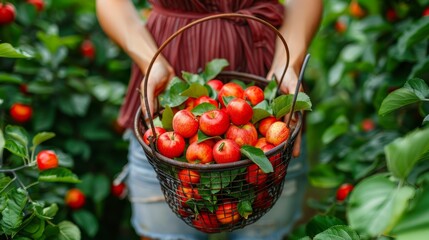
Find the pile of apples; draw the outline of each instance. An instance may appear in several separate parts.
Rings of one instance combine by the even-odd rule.
[[[273,116],[269,116],[259,121],[256,125],[251,122],[253,115],[253,107],[264,100],[264,90],[258,86],[251,86],[244,89],[238,83],[232,82],[224,84],[221,80],[213,79],[206,83],[219,93],[217,99],[210,98],[209,96],[203,96],[196,98],[190,98],[182,105],[183,109],[177,108],[172,119],[172,125],[173,131],[168,131],[161,127],[155,127],[156,139],[156,146],[159,153],[168,158],[178,158],[185,156],[188,163],[211,164],[218,164],[235,162],[243,159],[239,149],[245,145],[256,147],[267,151],[279,145],[288,139],[290,131],[285,122],[277,119]],[[211,104],[214,108],[205,112],[198,116],[193,114],[192,109],[197,106],[205,103]],[[151,128],[144,132],[143,138],[144,142],[149,145],[149,138],[154,136]],[[198,140],[199,130],[207,137],[202,141]],[[229,97],[230,101],[225,103],[225,97]]]
[[[212,98],[208,96],[201,96],[196,98],[190,97],[181,105],[173,109],[172,130],[169,131],[157,125],[154,130],[148,129],[144,132],[143,139],[144,143],[150,145],[153,140],[154,145],[159,153],[168,158],[175,159],[193,164],[225,164],[239,161],[248,157],[243,155],[241,150],[245,145],[261,150],[262,155],[266,158],[264,153],[276,147],[288,139],[290,131],[286,123],[270,115],[252,124],[254,113],[253,107],[264,100],[264,91],[261,87],[254,85],[246,87],[236,82],[224,83],[216,78],[206,82],[217,94],[217,98]],[[240,199],[220,197],[211,211],[203,208],[196,213],[194,208],[189,205],[189,201],[199,201],[205,197],[199,191],[201,184],[202,175],[199,171],[184,168],[177,171],[177,179],[179,183],[176,192],[180,208],[174,210],[182,217],[191,217],[192,225],[199,230],[206,232],[216,232],[219,228],[235,224],[248,216],[238,210]],[[266,209],[271,206],[272,197],[268,192],[266,185],[280,184],[286,174],[286,166],[281,161],[280,152],[266,160],[273,166],[273,172],[264,172],[256,163],[249,165],[241,175],[240,181],[253,188],[255,194],[251,201],[253,212],[257,209]],[[192,111],[204,103],[204,111]]]

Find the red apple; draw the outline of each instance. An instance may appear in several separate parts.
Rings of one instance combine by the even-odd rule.
[[[266,139],[267,141],[275,146],[279,145],[285,141],[289,137],[290,131],[285,122],[279,121],[275,121],[277,122],[272,123],[268,130],[266,134]]]
[[[220,90],[223,86],[224,85],[222,81],[217,79],[214,79],[210,80],[206,83],[211,87],[216,91],[219,92]]]
[[[173,130],[185,138],[189,138],[195,135],[197,132],[199,128],[199,124],[197,118],[188,110],[184,109],[179,111],[173,116],[172,123]]]
[[[234,125],[230,125],[225,135],[225,139],[230,139],[236,142],[240,147],[244,145],[249,145],[254,146],[256,143],[258,139],[257,131],[253,124],[249,121],[247,124],[239,126]]]
[[[200,181],[200,173],[196,171],[187,169],[183,169],[178,172],[178,177],[183,186],[188,187],[194,184],[198,184]]]
[[[31,4],[35,6],[38,12],[41,12],[44,8],[45,3],[44,2],[43,0],[27,0],[27,3]]]
[[[183,103],[186,110],[192,111],[193,108],[197,105],[195,101],[197,99],[190,97]]]
[[[150,144],[149,138],[153,136],[153,130],[150,128],[146,130],[143,136],[143,140],[147,145],[151,145]],[[166,132],[166,130],[164,128],[160,127],[155,127],[155,131],[156,137],[160,137],[158,136],[161,135],[161,134]]]
[[[386,14],[386,18],[389,22],[393,22],[397,20],[398,17],[395,10],[393,8],[389,8],[388,10],[387,8]]]
[[[350,15],[356,18],[363,18],[366,14],[366,12],[356,0],[352,0],[349,6],[349,11]]]
[[[216,217],[218,221],[222,224],[234,224],[238,222],[241,218],[241,216],[238,211],[237,204],[238,203],[227,201],[224,202],[219,204],[219,205],[215,213],[216,213]]]
[[[258,139],[254,146],[258,148],[261,148],[268,144],[269,144],[266,140],[266,138],[264,137],[262,137]]]
[[[187,201],[192,199],[194,200],[198,200],[202,199],[198,192],[198,190],[197,188],[182,186],[184,185],[179,185],[176,192],[179,201],[183,207],[187,207]]]
[[[185,141],[183,137],[176,133],[169,131],[171,132],[166,132],[161,134],[158,138],[157,143],[157,148],[160,153],[164,156],[169,158],[173,158],[178,157],[182,155],[185,149]]]
[[[258,165],[254,164],[248,166],[245,178],[248,183],[253,185],[255,186],[259,186],[263,185],[266,181],[268,177],[268,175],[262,171]]]
[[[254,106],[263,101],[264,99],[264,92],[260,87],[256,86],[250,86],[244,90],[244,99],[248,101]]]
[[[214,233],[218,232],[219,224],[219,223],[215,214],[207,211],[201,211],[192,221],[193,226],[203,232],[210,233]]]
[[[10,115],[15,122],[20,123],[25,123],[29,121],[31,119],[33,111],[31,106],[26,104],[20,103],[15,103],[11,106],[10,111]]]
[[[252,119],[253,113],[253,109],[244,99],[236,98],[231,101],[230,101],[226,107],[226,110],[229,116],[232,123],[236,125],[242,125],[248,123]]]
[[[216,107],[217,108],[219,108],[219,103],[214,99],[207,96],[202,96],[198,98],[195,101],[195,106],[197,106],[202,103],[209,103]]]
[[[265,145],[261,147],[261,149],[264,153],[267,152],[275,147],[275,146],[269,143],[265,144]],[[281,157],[281,154],[279,153],[277,154],[272,156],[268,159],[272,160],[272,163]],[[275,167],[273,164],[273,168]]]
[[[12,23],[15,20],[16,16],[16,11],[15,6],[11,3],[5,3],[0,2],[0,25],[4,25]]]
[[[218,101],[222,104],[220,105],[225,106],[224,102],[223,101],[223,97],[231,96],[232,97],[244,99],[244,91],[242,87],[238,84],[233,82],[231,82],[223,85],[223,86],[219,92],[218,95]]]
[[[266,136],[266,132],[267,132],[269,127],[270,127],[272,123],[276,122],[278,120],[275,117],[271,116],[266,118],[265,118],[260,121],[259,124],[258,129],[259,133],[263,136]]]
[[[374,130],[375,126],[375,124],[373,120],[369,118],[367,118],[362,121],[361,126],[363,130],[363,131],[368,132]]]
[[[273,180],[274,184],[278,185],[279,184],[283,181],[287,173],[287,165],[285,165],[282,161],[280,153],[269,158],[274,170],[273,174],[272,172]]]
[[[344,183],[337,189],[336,196],[337,201],[341,202],[345,200],[349,194],[353,189],[354,187],[353,185],[348,183]]]
[[[212,162],[213,160],[213,148],[209,145],[211,144],[204,142],[199,143],[195,142],[189,145],[186,151],[186,158],[189,163],[196,163],[207,164]]]
[[[112,184],[111,187],[111,191],[112,195],[120,199],[124,199],[127,194],[127,188],[125,183],[122,182],[118,184]]]
[[[259,209],[263,210],[268,208],[271,207],[273,200],[273,198],[269,193],[267,189],[264,189],[264,190],[257,192],[255,198],[253,202],[253,207],[255,210]]]
[[[423,17],[428,16],[429,16],[429,7],[428,7],[426,8],[425,8],[422,14]]]
[[[220,164],[221,163],[227,163],[239,161],[241,157],[240,146],[232,140],[228,139],[222,139],[215,144],[213,148],[213,157],[216,163]]]
[[[228,114],[224,111],[220,110],[212,110],[206,112],[202,114],[199,120],[199,127],[201,131],[205,134],[209,136],[219,136],[224,134],[228,129],[230,125],[230,122]]]
[[[339,33],[343,33],[347,30],[347,26],[345,22],[342,20],[337,20],[335,23],[335,30]]]

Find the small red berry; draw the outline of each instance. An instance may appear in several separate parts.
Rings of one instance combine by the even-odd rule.
[[[344,183],[337,189],[336,196],[337,201],[341,202],[345,200],[349,194],[353,189],[354,187],[353,185],[348,183]]]

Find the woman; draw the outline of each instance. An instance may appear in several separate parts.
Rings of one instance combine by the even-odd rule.
[[[131,0],[97,0],[97,15],[104,32],[130,56],[134,63],[128,91],[119,115],[119,124],[132,129],[133,119],[139,105],[145,105],[140,100],[138,89],[145,74],[150,61],[161,44],[180,28],[197,19],[217,13],[239,13],[251,15],[264,19],[279,29],[287,42],[290,50],[290,64],[281,88],[284,93],[294,92],[297,84],[297,76],[308,47],[319,25],[322,9],[322,0],[292,0],[283,5],[275,0],[149,0],[153,9],[145,25],[141,20]],[[215,58],[226,58],[230,65],[225,69],[251,73],[271,79],[271,75],[281,76],[285,63],[286,53],[282,44],[270,29],[252,20],[238,19],[216,19],[193,26],[168,45],[154,63],[148,80],[147,95],[150,112],[153,113],[153,104],[157,95],[164,90],[169,81],[174,75],[181,76],[181,71],[195,72],[204,67],[207,62]],[[133,211],[132,223],[137,233],[144,239],[203,239],[207,236],[188,226],[174,215],[165,202],[155,175],[134,135],[129,133],[130,142],[128,183]],[[294,177],[293,181],[286,181],[284,193],[272,210],[258,221],[242,230],[231,232],[231,238],[256,239],[280,239],[288,232],[294,221],[299,215],[305,184],[305,168],[306,164],[304,160],[294,159],[288,171],[288,178]],[[295,143],[293,156],[300,156],[300,138]]]

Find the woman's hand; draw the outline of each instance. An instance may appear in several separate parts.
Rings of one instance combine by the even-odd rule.
[[[288,67],[281,85],[280,88],[281,92],[285,94],[295,94],[297,85],[298,83],[298,73],[299,71],[292,67]],[[273,76],[276,76],[277,81],[279,82],[284,70],[284,67],[275,67],[270,70],[267,76],[267,79],[272,79]],[[301,133],[302,131],[300,130],[294,144],[293,150],[293,154],[292,152],[293,157],[297,157],[300,155],[301,143]],[[295,113],[292,117],[291,122],[292,126],[296,121],[296,117]],[[290,117],[288,113],[285,117],[286,121]],[[303,91],[302,85],[299,86],[299,91]]]
[[[174,75],[174,72],[172,67],[164,61],[159,61],[154,63],[148,77],[149,79],[144,78],[140,86],[141,100],[141,105],[144,118],[147,119],[153,116],[155,108],[155,103],[157,103],[157,97],[166,87]],[[150,117],[147,111],[146,104],[144,98],[145,93],[144,88],[145,80],[148,80],[147,87],[147,94],[146,96],[148,100],[149,107],[150,113]]]

